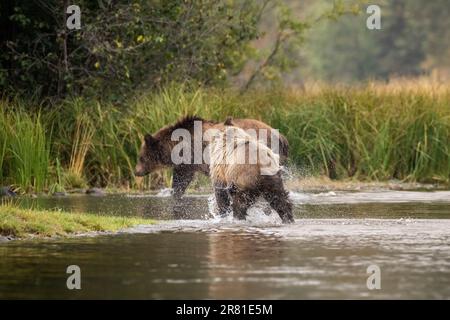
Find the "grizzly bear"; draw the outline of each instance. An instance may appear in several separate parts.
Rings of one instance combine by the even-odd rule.
[[[164,127],[152,135],[147,133],[142,144],[137,163],[135,173],[136,176],[144,176],[160,168],[173,168],[173,177],[172,182],[173,194],[176,199],[180,199],[190,183],[193,179],[196,172],[200,172],[209,176],[209,167],[207,163],[193,161],[193,151],[188,156],[190,161],[186,161],[186,163],[174,163],[171,157],[172,151],[179,141],[173,141],[171,136],[179,129],[184,129],[190,132],[193,141],[195,135],[195,122],[200,122],[202,125],[202,134],[211,129],[223,130],[226,125],[232,125],[246,130],[251,129],[255,130],[258,135],[260,129],[264,129],[272,133],[273,129],[268,125],[260,121],[252,119],[237,119],[227,118],[225,122],[217,122],[209,120],[205,120],[197,116],[186,116],[174,124]],[[279,146],[278,151],[282,162],[286,161],[288,154],[288,140],[280,134],[278,136]],[[270,145],[272,140],[272,134],[267,134],[267,144]],[[201,147],[203,151],[207,145],[207,141],[201,141]],[[196,142],[192,141],[191,146],[193,150]]]
[[[293,223],[292,205],[284,188],[281,176],[281,169],[279,163],[279,155],[275,153],[267,146],[241,129],[233,126],[229,126],[222,130],[217,130],[212,136],[208,147],[210,156],[209,160],[210,174],[215,193],[217,206],[221,216],[226,215],[231,207],[235,218],[240,219],[246,218],[248,208],[253,205],[258,197],[262,196],[279,215],[283,223]]]

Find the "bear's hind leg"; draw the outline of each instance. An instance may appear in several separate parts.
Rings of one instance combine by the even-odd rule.
[[[282,220],[283,223],[293,223],[294,221],[293,215],[292,212],[292,205],[288,198],[287,192],[283,190],[283,191],[278,194],[274,195],[271,196],[269,202],[271,206],[279,215]]]

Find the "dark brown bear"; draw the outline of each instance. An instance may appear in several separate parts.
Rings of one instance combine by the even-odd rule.
[[[172,185],[174,197],[180,199],[192,180],[196,172],[201,172],[206,175],[209,175],[209,167],[207,163],[195,164],[191,161],[187,164],[174,164],[171,158],[172,150],[178,142],[171,140],[172,134],[176,129],[185,129],[190,132],[193,140],[194,134],[194,125],[195,121],[201,121],[203,132],[212,129],[224,130],[225,122],[217,122],[206,120],[196,116],[186,116],[173,125],[166,126],[152,135],[146,134],[140,151],[135,173],[136,176],[144,176],[158,169],[172,167],[173,169],[173,179]],[[270,126],[260,121],[252,119],[235,119],[227,118],[226,124],[231,125],[245,129],[255,129],[258,134],[258,129],[274,130]],[[282,164],[287,159],[289,146],[286,138],[280,134],[279,137],[279,151]],[[268,134],[267,141],[268,145],[270,145],[272,135]],[[205,141],[202,146],[204,148],[208,145]],[[194,144],[192,141],[192,148]]]

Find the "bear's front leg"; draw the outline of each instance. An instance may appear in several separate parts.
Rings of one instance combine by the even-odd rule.
[[[245,220],[247,215],[247,212],[248,208],[254,204],[255,200],[255,196],[249,193],[248,193],[241,191],[234,191],[231,193],[232,197],[233,217],[236,219],[241,220]]]
[[[172,185],[174,198],[177,200],[180,200],[186,190],[188,186],[194,178],[195,170],[192,166],[186,165],[180,165],[174,167],[173,172]]]

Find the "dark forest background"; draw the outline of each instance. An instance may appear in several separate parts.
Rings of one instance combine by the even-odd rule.
[[[381,0],[376,2],[382,9],[382,30],[371,31],[366,28],[366,2],[362,1],[292,0],[226,1],[204,0],[200,1],[158,0],[121,0],[75,1],[81,8],[81,30],[68,30],[65,25],[67,17],[64,8],[72,2],[64,0],[28,0],[4,1],[0,3],[0,91],[7,95],[16,93],[44,97],[63,97],[69,95],[104,96],[115,99],[134,91],[154,88],[168,82],[192,82],[213,86],[234,85],[244,89],[257,84],[287,83],[295,85],[311,80],[350,83],[368,79],[386,80],[393,77],[403,76],[434,75],[447,78],[450,70],[450,3],[446,0]]]

